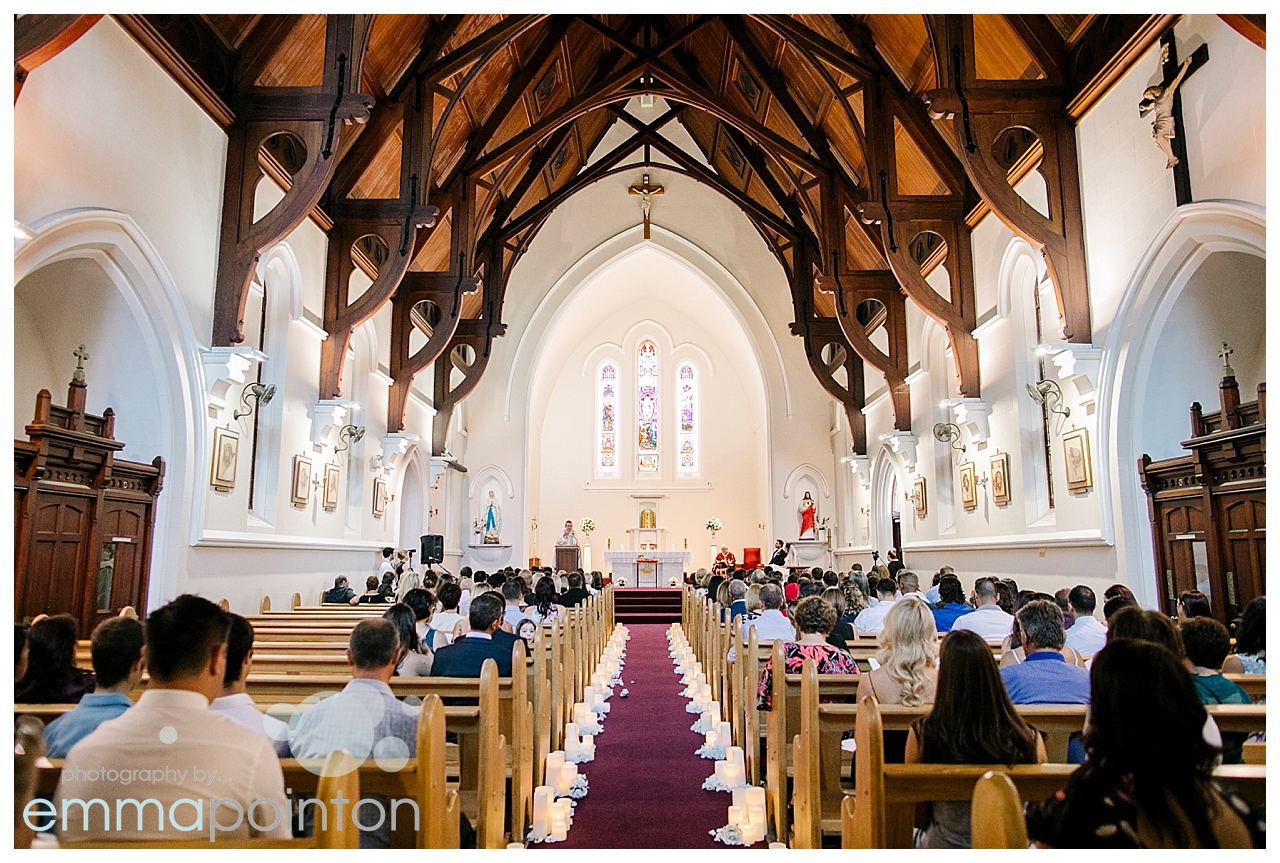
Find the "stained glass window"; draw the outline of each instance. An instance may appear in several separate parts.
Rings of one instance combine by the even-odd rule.
[[[613,364],[605,364],[599,371],[599,398],[598,467],[601,471],[612,472],[617,470],[616,449],[617,369]]]
[[[639,345],[637,371],[637,439],[638,469],[642,472],[654,472],[658,471],[659,428],[658,405],[658,362],[656,345],[651,341],[645,341]]]
[[[686,363],[680,367],[677,378],[678,394],[678,419],[677,438],[679,445],[678,471],[682,473],[696,472],[698,468],[697,457],[697,443],[696,408],[697,388],[695,371],[691,364]]]

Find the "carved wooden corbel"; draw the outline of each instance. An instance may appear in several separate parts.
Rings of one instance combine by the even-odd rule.
[[[903,290],[928,315],[945,327],[956,366],[959,396],[973,398],[980,397],[978,345],[971,332],[976,326],[973,269],[969,227],[963,219],[967,211],[964,176],[954,159],[940,158],[940,152],[916,144],[948,189],[945,194],[921,195],[904,193],[899,183],[895,124],[902,126],[903,133],[914,141],[912,117],[906,116],[914,106],[903,103],[887,82],[878,80],[866,97],[865,107],[868,169],[870,174],[870,201],[857,206],[861,221],[880,226],[882,252]],[[926,280],[926,274],[942,265],[949,281],[949,297],[944,297]]]
[[[434,226],[439,208],[426,203],[429,166],[426,138],[430,135],[431,111],[421,98],[421,85],[403,101],[404,122],[398,199],[340,199],[330,202],[335,212],[335,225],[329,236],[324,317],[324,326],[330,337],[321,346],[320,391],[322,398],[340,398],[342,373],[348,346],[354,330],[378,312],[399,288],[416,253],[419,229]],[[374,281],[354,302],[349,302],[350,279],[357,269],[363,270]]]
[[[952,121],[965,171],[993,212],[1014,232],[1042,251],[1055,288],[1064,341],[1088,344],[1092,340],[1075,139],[1074,122],[1066,112],[1064,89],[1053,81],[989,81],[976,78],[972,15],[926,15],[940,87],[922,94],[931,117]],[[1047,188],[1048,216],[1042,215],[1014,191],[1012,183],[1037,163]],[[1016,145],[1012,157],[1006,157],[1010,136],[1030,133],[1035,139],[1018,158]]]
[[[224,201],[214,311],[212,344],[219,347],[243,342],[242,322],[250,281],[260,255],[292,232],[315,206],[328,185],[336,167],[341,126],[352,122],[363,123],[368,119],[373,97],[352,90],[359,85],[371,16],[330,15],[327,21],[324,76],[321,87],[251,88],[242,92],[237,124],[230,134],[224,186]],[[306,151],[283,198],[260,219],[254,220],[255,190],[263,172],[259,165],[261,145],[282,132],[292,136]]]
[[[854,454],[867,455],[866,420],[862,410],[865,405],[864,373],[862,359],[845,338],[837,319],[822,317],[808,320],[795,328],[803,331],[796,333],[804,339],[806,358],[813,373],[825,390],[843,407],[849,426],[850,438]],[[848,384],[841,384],[834,373],[842,367]]]

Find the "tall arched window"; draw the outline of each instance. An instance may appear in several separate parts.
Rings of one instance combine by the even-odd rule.
[[[685,363],[679,367],[677,378],[678,411],[677,424],[677,438],[679,449],[677,468],[678,473],[693,473],[698,470],[697,385],[695,370],[691,364]]]
[[[613,472],[617,470],[616,452],[617,404],[617,368],[611,363],[607,363],[600,368],[598,383],[599,404],[597,469],[603,472]]]
[[[637,440],[638,470],[642,472],[654,472],[658,470],[659,431],[658,390],[658,361],[656,344],[647,340],[638,347],[637,378]]]

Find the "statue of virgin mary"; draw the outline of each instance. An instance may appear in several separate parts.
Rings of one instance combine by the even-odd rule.
[[[496,501],[494,492],[490,489],[482,517],[482,544],[491,544],[496,545],[500,543],[500,534],[502,518],[500,507]]]

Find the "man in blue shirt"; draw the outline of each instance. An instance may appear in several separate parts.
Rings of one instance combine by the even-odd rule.
[[[133,705],[127,694],[139,686],[145,666],[144,634],[142,625],[135,619],[119,617],[109,619],[98,625],[91,636],[91,652],[96,681],[95,691],[85,695],[74,709],[54,720],[45,730],[46,755],[51,758],[65,758],[73,746],[94,731],[101,723],[117,718]]]
[[[966,603],[963,587],[958,577],[953,574],[943,574],[940,579],[938,586],[940,605],[932,610],[938,633],[949,632],[958,618],[975,610]]]
[[[1089,672],[1065,660],[1061,651],[1065,643],[1064,616],[1057,603],[1047,600],[1034,600],[1017,612],[1014,623],[1020,632],[1025,658],[1022,662],[1000,668],[1000,672],[1010,700],[1015,704],[1089,704],[1091,693]],[[1068,748],[1068,762],[1082,764],[1085,754],[1078,735],[1073,735]]]
[[[1047,600],[1034,600],[1017,612],[1016,621],[1022,636],[1025,658],[1022,662],[1001,668],[1000,672],[1010,699],[1015,704],[1088,704],[1090,700],[1089,672],[1066,661],[1061,651],[1066,641],[1062,611],[1056,604]]]

